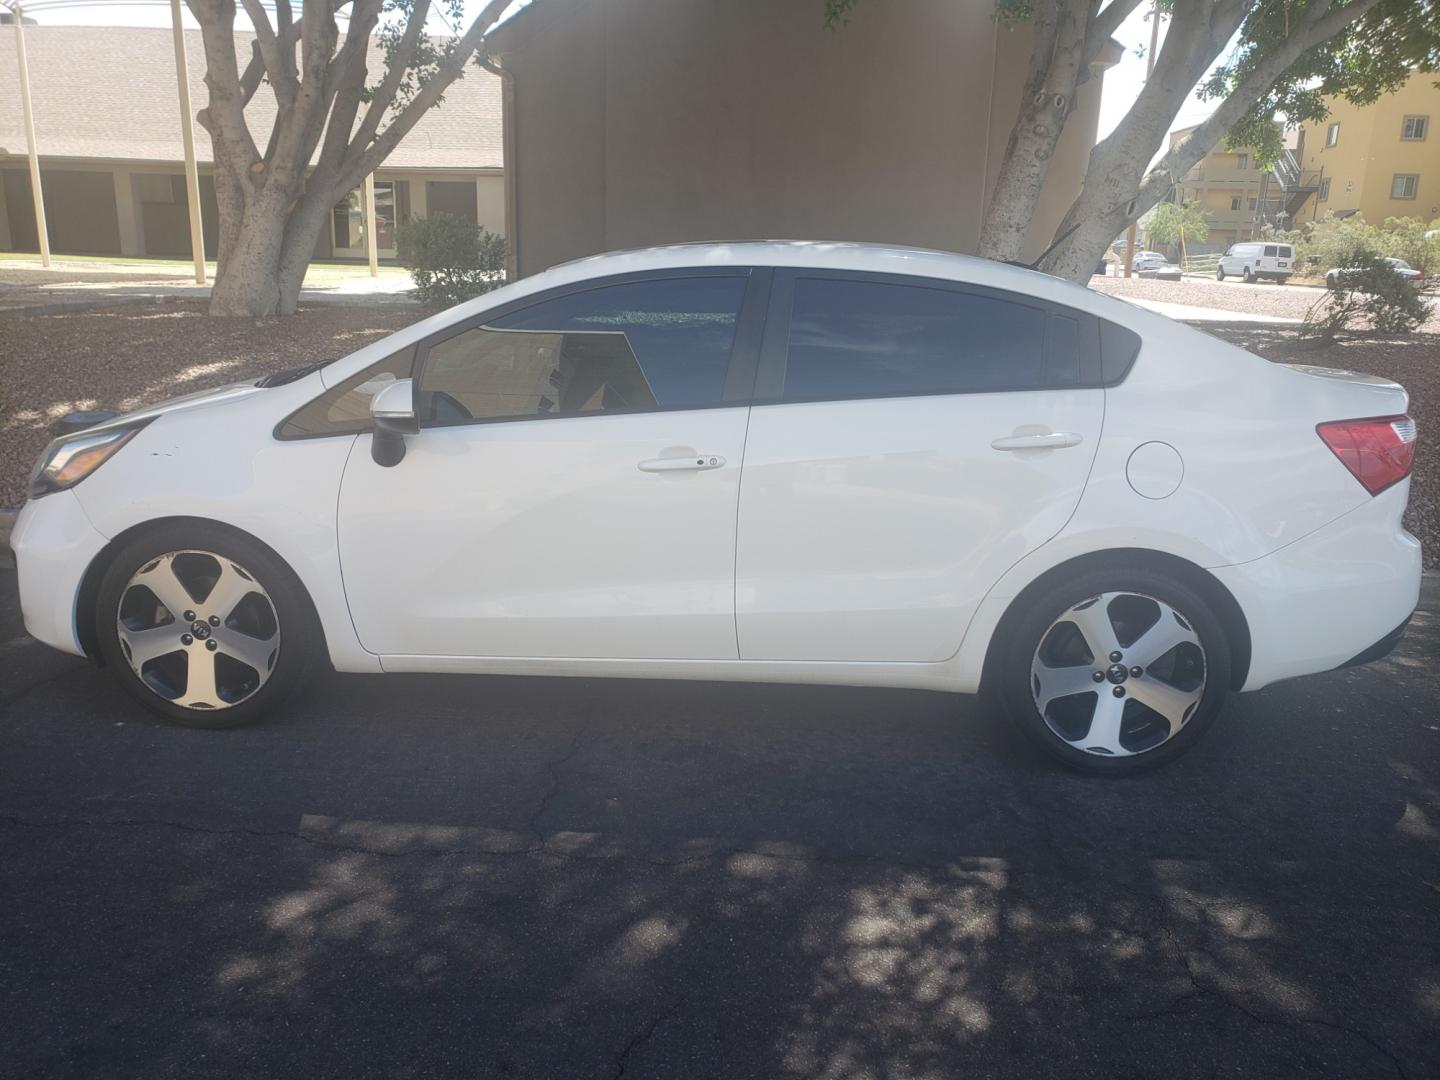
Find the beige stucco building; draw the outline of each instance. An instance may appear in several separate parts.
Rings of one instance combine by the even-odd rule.
[[[915,0],[861,3],[846,26],[827,32],[821,4],[740,0],[537,0],[492,34],[490,49],[506,76],[506,173],[513,256],[521,275],[594,252],[660,243],[756,237],[877,241],[973,252],[1016,115],[1028,60],[1029,31],[1004,29],[994,18],[994,0]],[[1056,153],[1030,238],[1030,255],[1038,254],[1077,192],[1097,130],[1102,68],[1119,57],[1114,46],[1084,86]]]
[[[1339,98],[1327,101],[1331,113],[1323,123],[1302,127],[1300,153],[1305,169],[1316,174],[1319,183],[1296,220],[1312,220],[1332,210],[1338,215],[1360,212],[1368,223],[1381,224],[1388,217],[1416,217],[1428,223],[1440,216],[1440,134],[1433,126],[1440,118],[1440,93],[1434,73],[1415,73],[1401,90],[1383,97],[1370,106],[1355,106]]]
[[[191,247],[172,33],[167,29],[36,26],[25,27],[41,176],[51,249],[58,253],[136,256],[190,256]],[[444,103],[421,120],[376,173],[377,242],[381,259],[393,257],[395,223],[441,210],[504,233],[505,223],[500,80],[473,66],[445,95]],[[0,250],[38,250],[21,109],[0,108]],[[315,251],[318,258],[365,259],[367,255],[359,191],[335,209]],[[195,130],[206,253],[214,257],[217,222],[210,137],[197,123]],[[198,30],[187,32],[189,92],[197,110],[206,102],[203,49]],[[262,146],[274,120],[274,98],[263,85],[246,111],[252,131]],[[19,102],[17,54],[8,39],[0,50],[0,102]],[[248,58],[251,37],[237,34],[237,55]],[[379,71],[379,50],[372,52],[370,71]]]

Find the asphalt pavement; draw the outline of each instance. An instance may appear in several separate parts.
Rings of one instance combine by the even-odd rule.
[[[10,570],[0,577],[0,1076],[22,1078],[388,1077],[797,1078],[1440,1076],[1440,592],[1433,581],[1410,636],[1391,660],[1237,696],[1204,744],[1169,769],[1122,782],[1084,778],[1052,766],[970,699],[921,692],[692,683],[451,677],[329,677],[266,725],[220,734],[166,727],[120,695],[106,673],[42,648],[22,634]]]

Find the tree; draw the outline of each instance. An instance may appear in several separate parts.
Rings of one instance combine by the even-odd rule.
[[[1183,232],[1186,242],[1205,243],[1209,234],[1210,216],[1203,206],[1191,199],[1180,202],[1161,202],[1154,209],[1146,225],[1146,243],[1151,246],[1167,246],[1179,243]]]
[[[1304,92],[1319,51],[1329,57],[1330,91],[1365,95],[1369,84],[1398,79],[1416,66],[1428,72],[1440,64],[1440,0],[1159,0],[1158,7],[1170,24],[1149,79],[1116,129],[1092,149],[1081,190],[1062,220],[1041,269],[1079,281],[1085,280],[1109,241],[1172,191],[1178,180],[1243,120],[1264,116],[1273,123],[1275,110]],[[997,17],[1008,24],[1027,20],[1034,24],[1027,90],[983,228],[980,255],[1011,259],[1019,253],[1047,164],[1089,66],[1107,36],[1138,4],[1123,0],[996,0]],[[1188,96],[1238,33],[1238,45],[1211,75],[1205,89],[1219,102],[1213,114],[1151,165]],[[861,0],[826,0],[830,22],[841,21]],[[1081,64],[1072,64],[1066,45],[1080,39]]]
[[[212,138],[219,223],[217,273],[209,311],[221,315],[293,314],[309,260],[333,206],[372,172],[464,71],[509,0],[490,0],[462,34],[436,42],[424,31],[432,0],[316,0],[303,4],[298,23],[289,0],[275,0],[274,24],[259,0],[240,0],[255,32],[251,57],[241,71],[234,40],[237,0],[185,0],[202,29],[209,103],[197,116]],[[274,94],[278,111],[262,152],[246,121],[244,109],[264,82]],[[368,82],[368,50],[375,33],[385,60],[377,82]],[[440,0],[454,23],[463,16],[463,0]],[[342,39],[335,15],[348,4],[350,17]]]

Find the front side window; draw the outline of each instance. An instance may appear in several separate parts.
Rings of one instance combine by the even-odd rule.
[[[370,366],[321,395],[286,419],[277,432],[281,438],[298,438],[357,433],[370,429],[370,399],[389,383],[397,379],[410,377],[414,347],[408,347]]]
[[[1047,335],[1058,353],[1049,359],[1058,381],[1073,381],[1078,365],[1078,327],[1048,327],[1052,316],[1040,308],[979,293],[877,282],[802,278],[795,285],[782,398],[794,400],[956,393],[1036,387],[1046,383]]]
[[[545,416],[575,416],[607,411],[697,406],[722,403],[746,278],[731,276],[664,279],[613,285],[568,294],[515,311],[436,343],[427,352],[416,407],[422,420],[438,424]]]
[[[1415,199],[1418,187],[1418,176],[1413,174],[1397,174],[1393,177],[1391,195],[1392,199]]]
[[[1403,118],[1401,139],[1408,141],[1423,141],[1426,137],[1428,130],[1428,116],[1407,116]]]

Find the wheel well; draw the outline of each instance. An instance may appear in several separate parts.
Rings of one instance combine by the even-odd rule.
[[[1114,549],[1080,556],[1049,569],[1025,587],[1010,603],[991,637],[982,673],[982,692],[994,685],[995,668],[1014,629],[1026,610],[1028,601],[1064,578],[1103,568],[1131,568],[1139,566],[1174,576],[1194,589],[1211,604],[1224,629],[1231,651],[1231,689],[1237,690],[1245,684],[1251,659],[1251,639],[1247,621],[1237,601],[1221,582],[1201,567],[1176,556],[1147,549]]]
[[[94,613],[102,580],[116,555],[126,544],[148,532],[197,526],[221,529],[262,547],[292,574],[293,582],[310,613],[315,631],[320,637],[322,654],[328,656],[328,647],[324,637],[324,629],[308,590],[286,560],[269,545],[252,534],[223,522],[206,518],[177,516],[147,521],[125,530],[113,537],[91,561],[84,574],[77,594],[75,623],[78,639],[87,657],[98,666],[103,663],[98,641],[98,628]]]

